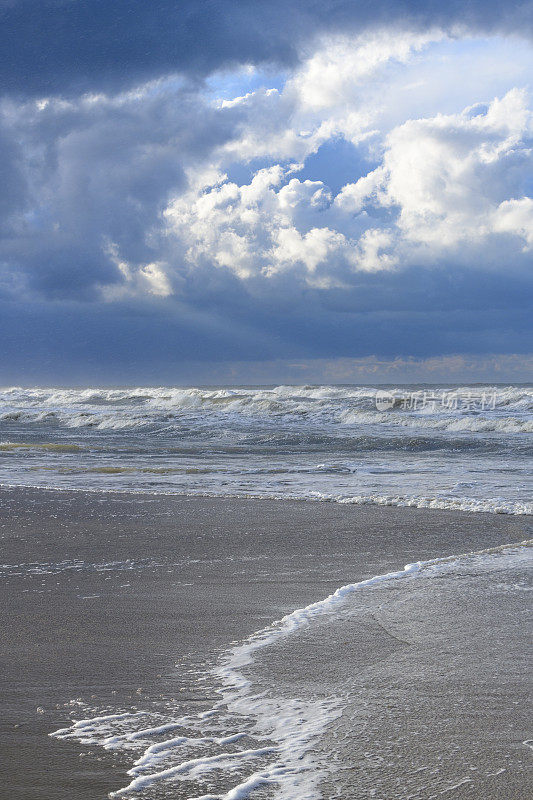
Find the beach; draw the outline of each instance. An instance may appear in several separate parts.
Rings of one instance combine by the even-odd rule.
[[[0,800],[533,800],[533,354],[532,350],[533,178],[533,0],[452,2],[315,0],[0,0],[2,43],[0,106],[0,700]]]
[[[3,792],[13,800],[105,797],[150,774],[172,772],[133,788],[128,796],[181,798],[222,795],[257,774],[254,797],[271,796],[276,786],[269,768],[286,752],[301,753],[300,768],[278,773],[283,796],[364,797],[429,797],[526,798],[531,792],[527,722],[527,547],[511,546],[531,538],[531,517],[435,510],[309,502],[12,488],[1,490],[3,671],[2,749],[7,755]],[[252,636],[288,614],[322,600],[341,587],[393,572],[391,579],[353,589],[337,604],[306,613],[306,619],[260,643]],[[498,551],[426,566],[412,575],[393,577],[406,564],[504,547]],[[150,746],[169,740],[184,739],[159,748],[132,776],[126,773]],[[284,739],[271,727],[278,708],[288,713]],[[71,729],[72,721],[96,718],[102,721]],[[197,760],[196,766],[179,771],[184,759]],[[237,726],[242,741],[225,741]],[[237,685],[243,669],[248,686]],[[226,753],[217,763],[205,760]]]

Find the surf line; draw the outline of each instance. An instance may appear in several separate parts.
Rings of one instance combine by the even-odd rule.
[[[379,575],[340,587],[328,597],[292,612],[249,637],[240,644],[228,650],[211,674],[218,679],[220,698],[210,710],[197,716],[198,726],[223,711],[236,719],[245,717],[255,722],[255,729],[261,735],[249,734],[252,738],[268,739],[273,745],[227,752],[183,761],[168,768],[152,772],[147,772],[174,749],[187,743],[188,737],[175,737],[148,747],[127,773],[133,778],[128,785],[109,794],[111,798],[126,796],[172,778],[188,780],[201,777],[213,769],[231,768],[239,761],[244,766],[248,761],[274,755],[275,761],[250,775],[225,793],[194,798],[189,800],[240,800],[261,786],[276,785],[283,790],[280,797],[318,797],[316,789],[324,771],[313,760],[309,752],[312,743],[317,741],[327,726],[343,712],[335,698],[310,702],[295,699],[267,697],[264,693],[252,694],[250,681],[242,670],[252,663],[257,651],[297,631],[315,618],[336,608],[352,593],[382,583],[417,575],[427,569],[486,555],[501,554],[533,545],[533,538],[480,550],[407,564],[403,569]],[[73,724],[69,737],[66,728],[50,734],[59,738],[76,737],[76,727],[82,727],[85,734],[90,732],[90,719]],[[239,733],[217,740],[220,744],[245,738],[245,734]],[[155,729],[135,732],[135,739],[149,738]],[[98,724],[106,717],[92,720]]]
[[[228,688],[234,686],[237,690],[248,684],[238,670],[250,663],[254,652],[280,638],[297,630],[315,617],[334,608],[342,603],[346,597],[356,591],[384,582],[392,581],[416,574],[428,568],[455,562],[463,559],[501,553],[517,548],[533,546],[533,538],[519,542],[513,542],[477,551],[410,563],[400,570],[379,575],[340,587],[326,598],[294,611],[252,635],[241,644],[229,650],[221,665],[212,672],[223,680]]]

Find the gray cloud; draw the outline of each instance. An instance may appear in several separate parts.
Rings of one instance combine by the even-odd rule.
[[[171,196],[184,186],[184,166],[206,158],[212,148],[223,143],[233,130],[187,88],[167,85],[163,91],[158,86],[144,92],[97,100],[86,97],[70,101],[52,100],[41,107],[30,101],[21,105],[4,103],[3,152],[8,166],[6,199],[2,205],[4,235],[0,243],[0,259],[25,276],[29,291],[36,290],[48,296],[94,297],[97,285],[121,281],[123,277],[106,251],[109,241],[119,246],[122,259],[144,264],[157,258],[146,236]]]
[[[360,33],[369,27],[394,25],[423,29],[435,26],[451,29],[455,27],[482,32],[515,32],[529,37],[533,30],[531,0],[503,4],[497,0],[448,0],[376,0],[372,3],[350,0],[303,0],[259,2],[255,0],[156,0],[148,3],[142,0],[4,0],[0,6],[2,33],[2,65],[5,90],[15,94],[65,94],[104,89],[114,90],[174,72],[199,76],[240,63],[294,65],[298,61],[301,49],[318,34],[326,32]]]
[[[417,57],[432,37],[411,33],[441,22],[448,28],[460,21],[474,30],[528,29],[531,4],[515,4],[504,14],[499,5],[415,3],[335,4],[293,3],[282,13],[276,3],[150,4],[102,4],[81,2],[32,3],[12,1],[0,6],[14,38],[6,64],[6,86],[14,91],[0,103],[0,162],[5,190],[0,199],[0,365],[5,381],[24,374],[36,380],[183,382],[182,365],[193,363],[189,375],[206,376],[214,363],[241,363],[234,375],[258,374],[249,365],[291,359],[312,363],[304,376],[335,374],[330,359],[392,359],[399,354],[424,359],[445,353],[521,353],[528,347],[532,209],[531,114],[526,95],[516,88],[499,107],[480,78],[471,93],[476,104],[463,112],[452,57],[443,83],[453,88],[444,114],[435,113],[435,79],[418,89]],[[249,89],[240,71],[243,97],[216,103],[216,92],[200,80],[208,71],[244,62],[275,62],[289,68],[284,86]],[[320,40],[328,30],[360,30],[396,19],[403,23],[358,53],[351,39]],[[13,44],[33,26],[35,42]],[[141,83],[176,70],[187,74]],[[400,67],[416,54],[405,80]],[[31,94],[51,94],[39,102]]]

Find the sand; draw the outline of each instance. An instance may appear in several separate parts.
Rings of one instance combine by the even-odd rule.
[[[410,562],[522,541],[531,536],[531,518],[411,509],[304,502],[62,492],[28,489],[0,490],[2,634],[2,722],[0,741],[6,767],[1,792],[12,800],[93,800],[128,784],[129,754],[49,738],[48,733],[99,710],[140,709],[167,715],[177,708],[208,709],[213,701],[212,688],[199,689],[194,678],[228,646],[296,608],[321,599],[341,585],[397,569]],[[525,620],[528,592],[511,588],[524,585],[523,565],[508,563],[496,581],[491,571],[464,566],[435,583],[419,582],[416,592],[396,596],[391,588],[350,603],[334,623],[300,635],[287,646],[273,647],[254,669],[258,686],[275,677],[276,691],[308,697],[317,693],[342,695],[346,711],[327,731],[316,751],[316,760],[335,760],[335,772],[321,783],[324,799],[435,797],[526,798],[532,790],[525,771],[528,674]],[[167,796],[192,796],[179,786]]]

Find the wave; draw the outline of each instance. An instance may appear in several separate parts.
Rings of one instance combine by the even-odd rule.
[[[332,722],[343,714],[342,700],[336,698],[308,701],[277,696],[276,692],[256,691],[246,671],[263,649],[291,636],[324,615],[333,614],[342,607],[348,597],[356,592],[371,590],[376,585],[439,575],[442,571],[463,561],[478,560],[523,551],[533,546],[533,539],[468,553],[410,563],[401,569],[342,586],[324,599],[294,611],[227,650],[211,674],[218,687],[219,698],[209,710],[197,715],[178,718],[164,724],[142,728],[142,712],[111,714],[80,720],[49,735],[58,739],[79,741],[82,745],[97,744],[107,749],[129,749],[137,743],[145,747],[127,773],[131,780],[125,787],[111,793],[109,797],[127,797],[172,780],[206,779],[213,769],[225,771],[229,778],[235,775],[236,764],[240,771],[247,769],[249,762],[258,766],[223,793],[205,795],[195,800],[241,800],[260,787],[269,786],[275,789],[274,800],[313,800],[320,797],[319,785],[329,770],[327,764],[317,762],[313,749]],[[173,760],[189,747],[238,745],[244,739],[245,747],[178,761],[165,767],[163,763]],[[174,735],[154,743],[154,737],[176,732],[184,728],[196,730],[201,735]],[[213,736],[210,728],[217,720],[225,729],[223,735]],[[255,739],[258,746],[250,747],[250,739]],[[242,731],[243,720],[248,726]]]
[[[287,500],[301,502],[317,502],[336,503],[344,505],[369,505],[399,507],[525,516],[533,515],[533,503],[525,500],[514,500],[502,498],[481,498],[448,496],[382,495],[372,493],[356,495],[329,494],[312,490],[306,494],[301,491],[268,492],[258,488],[256,492],[231,490],[207,491],[200,489],[185,489],[181,487],[174,490],[166,488],[162,489],[132,487],[124,488],[114,486],[98,487],[61,486],[32,482],[0,482],[0,489],[34,489],[57,492],[79,492],[99,494],[143,495],[169,497],[178,496],[233,499],[238,500]]]
[[[531,512],[531,505],[522,501],[528,487],[528,459],[533,453],[533,388],[528,386],[464,387],[388,387],[386,396],[393,404],[381,411],[376,402],[381,387],[341,386],[279,386],[273,387],[202,388],[142,387],[123,389],[65,389],[0,389],[0,482],[35,484],[32,475],[53,484],[117,489],[206,494],[306,499],[327,499],[339,502],[367,503],[523,514]],[[490,398],[489,407],[474,410],[469,403],[448,402],[449,394]],[[419,404],[420,397],[432,400],[427,406]],[[416,395],[417,403],[403,402]]]
[[[425,407],[431,406],[436,411],[450,412],[450,405],[443,402],[452,395],[458,396],[460,408],[462,399],[484,397],[487,405],[493,402],[496,407],[514,409],[518,411],[533,411],[533,388],[529,386],[486,386],[392,387],[350,386],[282,386],[273,387],[207,388],[140,387],[129,389],[45,389],[16,387],[0,389],[0,405],[30,407],[55,407],[62,408],[78,406],[134,406],[147,409],[188,408],[211,407],[222,409],[233,406],[254,406],[258,409],[269,410],[309,410],[330,404],[354,403],[368,401],[375,407],[376,396],[385,392],[396,399],[395,405],[400,407],[402,398],[416,395],[421,400],[426,397]]]
[[[0,442],[0,451],[23,450],[28,450],[37,449],[54,452],[78,452],[82,449],[80,445],[76,444],[55,443],[11,442]]]
[[[377,495],[373,494],[348,497],[339,497],[334,500],[342,504],[367,505],[376,505],[433,509],[517,515],[533,515],[533,502],[510,500],[506,500],[502,498],[491,498],[483,499],[464,497],[460,498],[452,497],[420,497]]]
[[[346,429],[353,428],[360,430],[366,427],[373,431],[381,429],[383,436],[390,430],[406,428],[416,431],[429,430],[435,433],[452,434],[484,433],[505,434],[533,434],[533,419],[514,416],[498,416],[494,413],[472,416],[459,416],[444,418],[413,416],[408,417],[392,412],[376,412],[353,409],[345,409],[326,414],[324,420],[312,420],[316,426],[323,425],[323,433],[319,440],[327,437],[327,429],[338,424]],[[146,415],[117,413],[95,413],[71,411],[39,412],[21,410],[0,413],[0,423],[17,423],[21,425],[30,425],[76,429],[92,429],[102,431],[131,431],[167,433],[199,432],[194,430],[195,419],[187,418],[185,429],[182,414]],[[297,441],[307,435],[302,420],[298,419],[302,426]],[[288,422],[295,422],[293,412],[287,412],[285,416]],[[204,415],[200,420],[205,434],[207,421]],[[243,422],[242,418],[232,420],[236,427]],[[213,428],[218,421],[213,420]]]
[[[389,412],[371,412],[352,409],[341,413],[339,421],[347,425],[357,425],[364,424],[396,427],[423,428],[452,433],[533,433],[533,419],[514,416],[499,416],[493,412],[480,413],[475,415],[457,414],[449,413],[447,417],[422,415],[407,416],[393,411]]]
[[[110,431],[149,429],[154,426],[178,432],[183,424],[212,422],[219,425],[222,417],[231,425],[243,426],[260,423],[277,425],[280,421],[299,426],[314,425],[327,428],[334,426],[387,429],[407,427],[452,433],[484,433],[509,434],[533,432],[533,389],[526,387],[438,387],[429,392],[418,387],[408,393],[404,387],[387,389],[391,407],[381,411],[375,405],[381,390],[376,387],[278,386],[271,388],[204,389],[188,388],[83,389],[0,389],[0,424],[37,425]],[[472,396],[485,399],[478,409],[465,400]],[[419,399],[412,407],[401,398],[415,396]],[[466,402],[449,403],[450,393]],[[430,399],[422,405],[421,398]]]

